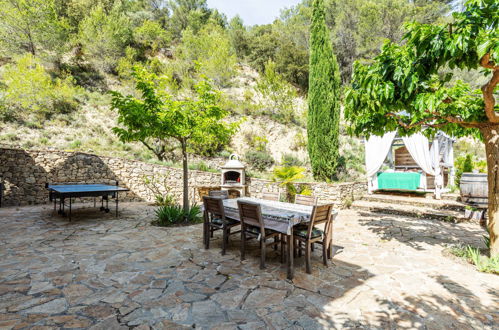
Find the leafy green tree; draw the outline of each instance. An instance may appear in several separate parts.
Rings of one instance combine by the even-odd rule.
[[[276,72],[275,63],[269,60],[265,67],[265,70],[257,82],[255,90],[260,97],[260,107],[264,108],[271,115],[275,118],[285,123],[295,122],[294,102],[298,95],[294,88]]]
[[[75,87],[71,78],[59,79],[53,79],[43,66],[39,60],[29,53],[16,59],[14,63],[6,65],[2,76],[2,80],[5,87],[4,89],[0,88],[0,102],[5,107],[4,116],[20,119],[28,119],[32,114],[40,121],[56,113],[66,113],[75,109],[78,105],[77,96],[82,92]]]
[[[95,7],[85,19],[81,22],[78,39],[82,46],[83,51],[88,60],[97,68],[107,72],[114,70],[119,58],[123,56],[127,45],[129,45],[132,39],[132,28],[130,19],[125,14],[120,6],[115,5],[108,14],[102,6]]]
[[[138,44],[147,49],[151,49],[155,53],[161,48],[166,47],[172,38],[164,28],[157,21],[145,20],[142,25],[136,28],[133,32],[134,41]]]
[[[57,14],[54,0],[0,0],[0,56],[10,56],[27,52],[37,56],[53,54],[59,55],[65,50],[68,34],[68,25],[66,21],[58,16]]]
[[[193,74],[197,76],[206,76],[214,81],[218,87],[228,87],[230,80],[235,76],[236,57],[235,53],[231,46],[227,33],[220,26],[209,24],[196,34],[191,28],[184,31],[181,44],[177,48],[175,52],[176,56],[181,62],[178,68],[180,68],[179,74],[181,78],[185,78]]]
[[[157,76],[137,67],[134,74],[136,81],[136,88],[142,94],[142,98],[138,99],[132,96],[124,96],[118,92],[112,92],[112,108],[118,111],[118,122],[123,126],[114,128],[115,132],[123,142],[139,141],[146,145],[149,139],[175,139],[182,152],[183,174],[183,202],[184,210],[189,210],[188,175],[188,148],[193,143],[199,144],[209,143],[213,140],[229,141],[238,126],[238,122],[230,124],[223,120],[230,114],[220,107],[220,93],[213,89],[209,81],[205,80],[195,85],[195,96],[177,99],[167,91],[168,80]]]
[[[494,93],[499,82],[499,6],[499,2],[492,0],[469,0],[466,4],[463,12],[453,13],[453,21],[449,23],[433,24],[412,23],[408,25],[403,46],[388,42],[384,45],[381,53],[371,65],[355,64],[352,87],[347,94],[347,118],[352,122],[351,131],[357,135],[381,135],[386,132],[396,130],[402,135],[409,135],[421,131],[430,137],[440,130],[454,136],[473,136],[481,138],[485,144],[488,165],[489,207],[488,227],[490,232],[492,255],[499,255],[499,116]],[[474,90],[468,85],[460,81],[449,83],[453,73],[445,70],[457,68],[473,70],[480,67],[487,79],[481,90]]]
[[[170,0],[168,4],[171,14],[171,16],[168,22],[169,26],[168,29],[172,32],[175,39],[181,39],[183,31],[189,28],[196,33],[208,22],[211,12],[207,5],[206,0]]]
[[[230,20],[228,27],[228,31],[232,46],[235,51],[238,58],[243,59],[249,54],[250,45],[249,34],[240,16],[236,16]]]
[[[274,168],[272,180],[275,182],[279,182],[281,187],[285,187],[286,191],[286,200],[289,202],[294,202],[295,195],[297,194],[297,189],[295,185],[300,179],[304,178],[304,174],[305,168],[296,166],[284,166],[282,167],[278,167]]]
[[[338,63],[333,52],[328,29],[325,23],[324,0],[314,0],[313,15],[311,30],[310,68],[308,125],[308,149],[314,177],[319,180],[330,180],[334,178],[339,154],[339,130],[340,108],[340,96],[341,90]]]

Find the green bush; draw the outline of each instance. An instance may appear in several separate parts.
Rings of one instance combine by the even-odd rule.
[[[182,42],[176,49],[175,53],[176,57],[180,62],[176,64],[176,72],[182,79],[186,78],[194,72],[213,80],[218,87],[227,87],[236,73],[235,69],[237,61],[234,50],[232,49],[229,38],[226,31],[219,26],[211,24],[209,24],[197,33],[189,28],[182,33]]]
[[[265,136],[262,136],[256,135],[252,132],[246,132],[244,136],[245,140],[245,141],[250,148],[256,151],[260,152],[264,152],[267,150],[268,140]]]
[[[169,194],[161,195],[161,194],[155,196],[155,205],[160,206],[173,206],[175,203],[175,197]]]
[[[105,72],[112,72],[121,56],[123,56],[126,47],[132,40],[132,28],[130,19],[123,11],[118,1],[109,13],[100,5],[96,6],[83,20],[80,25],[78,38],[82,45],[83,53],[92,64],[97,68]]]
[[[459,186],[460,184],[461,178],[463,173],[466,173],[471,172],[474,170],[474,166],[473,155],[471,154],[467,154],[466,156],[462,156],[457,158],[455,161],[455,167],[456,171],[455,176],[456,185]]]
[[[184,211],[183,207],[179,205],[167,205],[159,207],[156,211],[156,219],[151,223],[158,226],[169,226],[173,225],[186,224],[199,223],[202,219],[201,214],[201,210],[199,206],[195,205],[191,207],[186,211]]]
[[[156,21],[146,20],[140,27],[136,28],[133,32],[133,37],[135,42],[145,48],[151,49],[154,52],[158,51],[161,48],[166,47],[173,37]]]
[[[306,164],[303,161],[291,154],[285,154],[282,156],[282,160],[281,163],[285,166],[303,166]]]
[[[306,150],[307,146],[307,136],[305,135],[300,131],[298,132],[297,132],[293,139],[293,143],[291,149],[295,151],[302,150]]]
[[[217,173],[219,172],[218,169],[213,168],[209,166],[209,165],[202,161],[199,162],[190,164],[189,165],[189,169],[191,170],[195,170],[207,172],[212,172]]]
[[[298,95],[296,89],[277,73],[275,67],[275,63],[269,61],[265,67],[265,71],[259,79],[255,88],[255,92],[260,96],[260,107],[264,109],[264,113],[268,114],[273,118],[283,123],[296,123],[297,121],[294,106],[294,101]]]
[[[266,151],[260,151],[248,150],[245,155],[245,159],[250,165],[250,166],[259,171],[264,171],[272,166],[275,162],[275,161],[271,155]]]
[[[53,79],[38,59],[30,54],[27,54],[15,60],[15,63],[6,65],[4,74],[2,75],[4,86],[0,92],[0,104],[3,104],[4,110],[4,116],[10,115],[19,119],[27,119],[33,114],[39,118],[46,118],[57,113],[68,113],[76,109],[78,105],[78,97],[82,91],[74,85],[73,79],[69,77],[61,79],[57,78]]]
[[[482,251],[478,248],[468,245],[466,246],[455,246],[450,249],[450,253],[458,257],[466,259],[470,263],[475,265],[478,271],[488,273],[499,274],[499,257],[491,257],[482,254]]]

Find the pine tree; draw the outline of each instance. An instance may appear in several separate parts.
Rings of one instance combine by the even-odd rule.
[[[308,120],[308,150],[315,179],[325,181],[334,178],[339,156],[339,130],[340,108],[340,95],[341,89],[340,82],[339,67],[332,48],[332,44],[325,20],[324,0],[313,0],[313,13],[311,30],[309,92],[308,101],[309,105]]]

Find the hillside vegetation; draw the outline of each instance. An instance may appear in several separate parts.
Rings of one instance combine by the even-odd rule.
[[[306,132],[309,50],[309,27],[311,19],[311,1],[305,0],[297,6],[283,10],[280,17],[268,25],[248,26],[238,17],[229,20],[216,9],[209,8],[204,0],[0,0],[0,144],[8,146],[88,151],[99,154],[133,158],[148,161],[155,161],[154,154],[140,143],[121,143],[111,129],[117,125],[117,114],[110,109],[110,91],[136,95],[132,74],[133,67],[139,66],[169,80],[170,86],[175,86],[179,94],[188,94],[197,81],[205,77],[211,79],[215,87],[223,92],[223,107],[231,112],[231,120],[242,120],[241,126],[228,145],[213,142],[209,146],[190,150],[191,154],[207,157],[226,156],[233,152],[243,155],[257,175],[264,175],[274,164],[308,165]],[[368,60],[378,53],[384,39],[400,41],[403,23],[412,20],[427,22],[446,20],[454,2],[447,0],[390,0],[350,1],[328,0],[326,21],[331,31],[332,44],[340,66],[342,85],[349,85],[353,60]],[[361,141],[346,136],[346,127],[341,128],[338,180],[359,179],[363,172],[363,154]],[[170,150],[167,162],[178,162],[178,151]],[[462,77],[472,79],[472,74],[464,72]]]

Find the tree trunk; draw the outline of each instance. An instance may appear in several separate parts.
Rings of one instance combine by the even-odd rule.
[[[184,139],[181,140],[182,153],[183,175],[183,207],[186,212],[189,208],[189,201],[188,180],[188,164],[187,145],[187,141]]]
[[[488,171],[488,224],[487,224],[490,236],[490,252],[491,256],[499,256],[499,124],[481,129],[486,146],[486,152]]]

